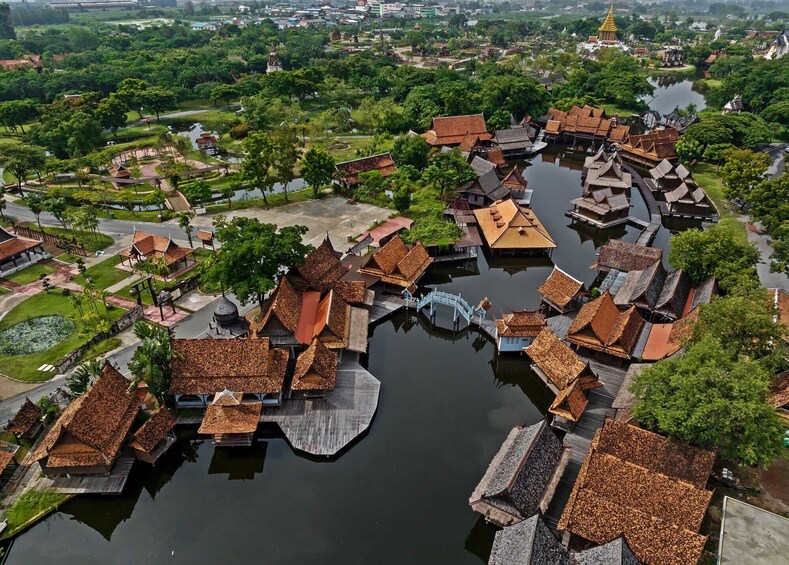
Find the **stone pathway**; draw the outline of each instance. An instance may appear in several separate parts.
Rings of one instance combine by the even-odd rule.
[[[759,223],[751,224],[748,216],[739,216],[738,220],[746,225],[747,240],[755,244],[761,256],[756,268],[761,285],[767,288],[778,288],[789,293],[789,276],[782,272],[770,272],[770,266],[771,262],[769,257],[773,254],[773,249],[770,236],[761,229]]]

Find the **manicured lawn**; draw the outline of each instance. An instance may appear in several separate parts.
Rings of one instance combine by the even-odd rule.
[[[713,202],[719,212],[720,218],[719,223],[729,225],[735,227],[737,232],[743,239],[747,239],[747,235],[745,229],[745,224],[738,220],[739,213],[724,196],[722,179],[718,173],[716,165],[708,163],[698,163],[692,172],[693,178],[705,191]]]
[[[47,275],[53,273],[56,269],[52,267],[39,263],[32,265],[5,278],[22,285],[30,283],[40,279],[42,274]]]
[[[114,210],[99,209],[97,215],[101,218],[108,218],[122,220],[158,223],[161,221],[158,215],[163,214],[167,215],[167,211],[133,211],[113,209]]]
[[[336,140],[328,143],[328,145],[336,144],[341,145],[348,144],[348,148],[336,148],[326,147],[327,151],[333,156],[336,162],[342,162],[361,158],[361,155],[357,154],[357,150],[360,150],[370,146],[373,141],[373,137],[357,137],[349,136],[347,137],[339,136]],[[382,153],[391,150],[393,143],[393,139],[383,143],[376,149],[376,153]],[[310,146],[309,142],[307,145]]]
[[[313,193],[311,189],[305,189],[297,191],[289,191],[287,203],[283,194],[268,195],[268,205],[265,204],[262,198],[251,198],[247,200],[232,201],[232,205],[229,209],[226,201],[218,201],[219,203],[212,205],[206,207],[206,213],[210,214],[223,213],[229,210],[236,210],[254,207],[270,208],[280,206],[287,204],[309,200],[313,197]]]
[[[58,235],[69,241],[73,239],[90,253],[103,249],[113,244],[114,240],[108,235],[101,233],[93,233],[84,231],[63,229],[62,227],[43,226],[44,231],[49,234]],[[37,230],[38,226],[32,222],[26,222],[24,225]]]
[[[60,315],[73,321],[76,328],[65,340],[46,350],[26,355],[0,355],[0,372],[13,378],[24,381],[45,381],[51,378],[54,374],[37,371],[42,364],[54,364],[67,354],[87,342],[92,336],[84,326],[77,311],[72,304],[68,296],[63,296],[59,289],[48,292],[42,292],[23,301],[10,311],[0,322],[0,332],[22,321],[41,316]],[[110,305],[108,312],[109,317],[114,320],[121,316],[125,310]]]
[[[84,274],[77,275],[73,280],[84,287],[87,281],[86,278],[90,276],[96,288],[105,289],[119,282],[128,277],[131,273],[117,268],[116,265],[122,261],[122,256],[116,255],[105,260],[87,269]]]
[[[3,533],[6,537],[24,527],[33,519],[55,509],[72,496],[54,491],[50,490],[29,490],[16,500],[7,510],[6,514],[7,528]]]

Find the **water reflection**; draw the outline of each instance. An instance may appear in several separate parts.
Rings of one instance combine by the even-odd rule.
[[[670,73],[668,74],[649,78],[649,82],[655,89],[652,97],[647,97],[643,100],[648,104],[650,109],[658,112],[663,115],[668,114],[676,108],[684,109],[691,104],[696,106],[697,111],[706,108],[706,100],[703,94],[693,89],[693,82],[698,76],[693,75],[689,76],[685,74]]]

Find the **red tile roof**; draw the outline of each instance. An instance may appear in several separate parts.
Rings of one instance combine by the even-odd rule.
[[[487,128],[483,114],[475,114],[469,115],[445,117],[437,117],[432,119],[431,127],[423,136],[430,145],[435,146],[440,146],[444,145],[448,146],[461,144],[468,134],[475,134],[481,142],[491,139],[492,135],[487,132]]]
[[[618,357],[628,359],[631,355],[644,324],[644,320],[638,313],[635,306],[621,313],[607,290],[599,297],[584,305],[569,327],[567,340],[571,343]]]
[[[178,245],[170,238],[139,231],[135,231],[132,244],[131,246],[120,251],[120,255],[126,257],[132,257],[139,260],[159,260],[165,257],[165,262],[168,267],[187,256],[193,253],[192,249],[182,247]]]
[[[0,262],[5,261],[18,256],[24,252],[43,244],[41,241],[20,237],[10,233],[4,229],[0,227]]]
[[[349,161],[336,164],[337,174],[347,185],[352,186],[359,184],[361,173],[377,170],[385,177],[395,172],[397,168],[389,152],[367,157],[365,157]]]

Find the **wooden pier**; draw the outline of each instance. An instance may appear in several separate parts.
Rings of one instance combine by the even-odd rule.
[[[658,230],[661,226],[661,212],[655,197],[643,178],[634,168],[627,164],[623,164],[623,169],[632,175],[633,180],[643,198],[648,210],[650,217],[649,223],[642,231],[637,240],[636,243],[647,246],[651,244]]]
[[[605,365],[589,358],[584,358],[590,361],[591,368],[605,386],[588,390],[588,404],[582,416],[571,432],[564,436],[564,443],[572,448],[571,458],[561,477],[553,498],[545,514],[546,520],[551,527],[555,528],[568,501],[582,464],[590,450],[591,442],[596,432],[602,426],[605,416],[613,418],[615,414],[612,404],[623,383],[626,369]]]
[[[384,295],[375,299],[373,306],[370,311],[368,319],[368,323],[371,324],[375,323],[387,317],[406,305],[405,300],[401,297],[393,295]]]
[[[260,422],[274,422],[278,425],[293,448],[313,455],[330,457],[336,455],[367,430],[377,409],[381,382],[359,365],[359,355],[346,350],[343,354],[338,367],[335,388],[327,394],[325,398],[305,400],[301,399],[290,399],[285,401],[282,407],[264,409]]]

